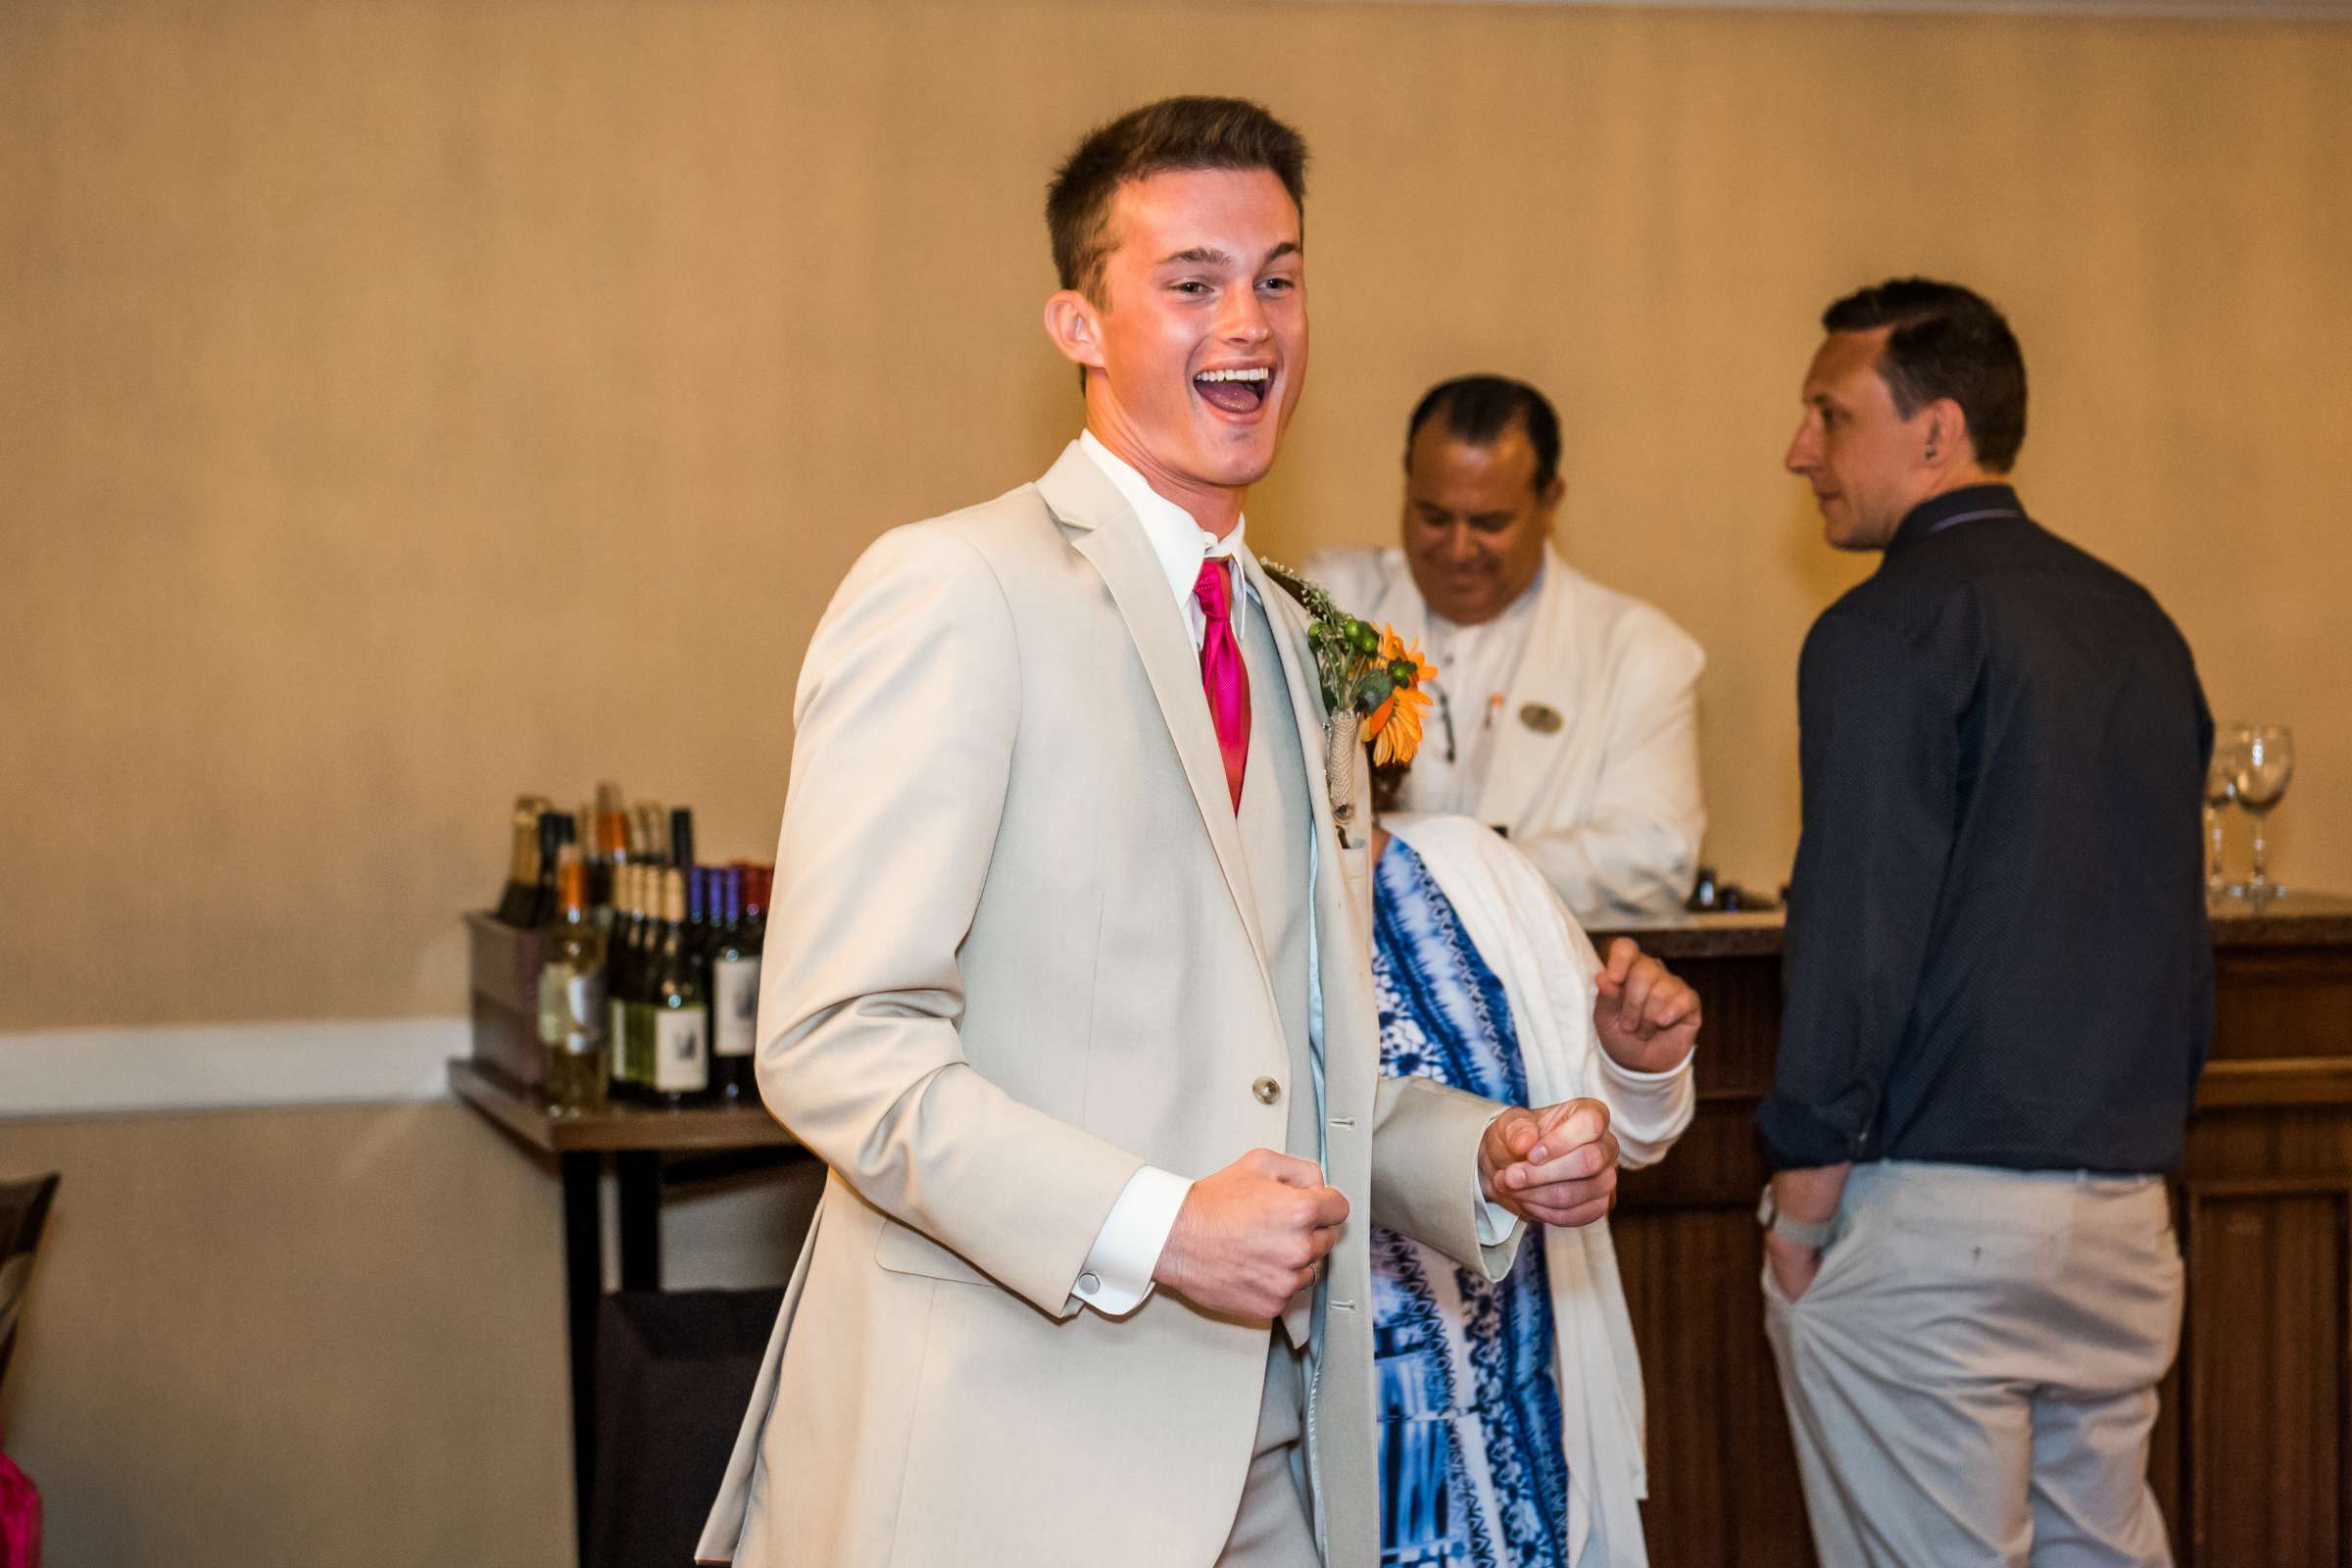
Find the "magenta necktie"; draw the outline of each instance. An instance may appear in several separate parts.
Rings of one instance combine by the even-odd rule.
[[[1250,724],[1250,710],[1247,671],[1232,628],[1230,576],[1222,559],[1205,560],[1196,580],[1195,595],[1203,612],[1205,623],[1200,652],[1202,681],[1217,737],[1234,808],[1238,813],[1242,797]]]

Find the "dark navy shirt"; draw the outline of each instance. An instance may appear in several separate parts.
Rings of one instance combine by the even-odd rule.
[[[1766,1156],[1777,1169],[1889,1157],[2035,1169],[2157,1172],[2174,1166],[2212,1030],[2213,955],[2204,903],[2200,817],[2213,728],[2187,644],[2141,586],[2030,520],[2009,486],[1985,484],[1931,499],[1903,519],[1877,572],[1829,608],[1808,633],[1798,672],[1803,829],[1788,907],[1783,1022],[1774,1091],[1757,1112]]]

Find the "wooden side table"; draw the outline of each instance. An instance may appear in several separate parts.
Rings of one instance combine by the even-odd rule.
[[[774,1163],[802,1147],[760,1104],[674,1109],[618,1104],[597,1113],[559,1112],[496,1068],[470,1058],[451,1059],[449,1080],[455,1096],[523,1144],[554,1160],[562,1183],[577,1542],[585,1560],[589,1500],[595,1465],[594,1375],[598,1314],[604,1280],[604,1250],[598,1187],[605,1158],[612,1156],[618,1191],[618,1276],[623,1291],[661,1291],[660,1202],[664,1186],[733,1174]]]

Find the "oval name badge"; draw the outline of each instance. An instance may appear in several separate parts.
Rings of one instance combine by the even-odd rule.
[[[1560,731],[1564,722],[1563,716],[1557,710],[1541,703],[1530,703],[1523,706],[1519,711],[1519,717],[1522,723],[1535,732],[1547,735]]]

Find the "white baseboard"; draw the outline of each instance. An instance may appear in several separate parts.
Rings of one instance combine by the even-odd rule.
[[[380,1020],[335,1020],[0,1032],[0,1117],[421,1101],[448,1095],[446,1060],[469,1052],[469,1025],[464,1016]]]

